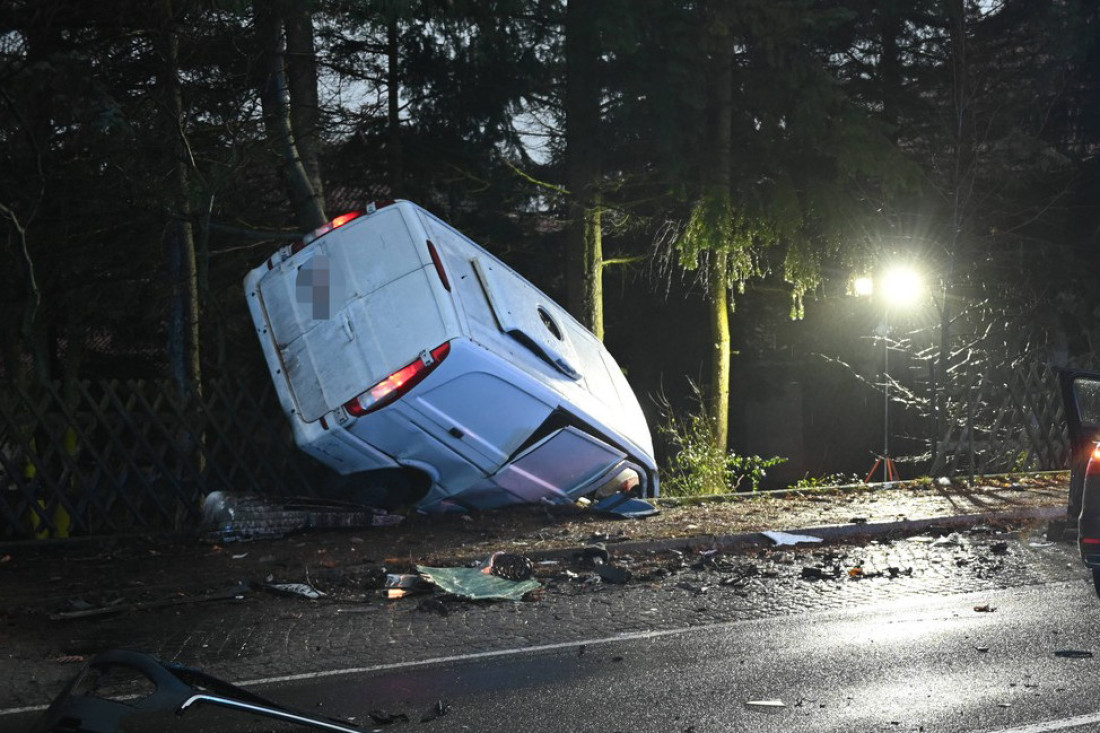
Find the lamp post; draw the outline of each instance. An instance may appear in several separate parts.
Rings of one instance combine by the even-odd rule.
[[[891,306],[898,308],[910,307],[917,302],[923,290],[923,284],[920,274],[909,266],[895,266],[883,272],[877,282],[870,277],[859,277],[854,280],[852,289],[857,296],[872,297],[878,288],[883,306],[883,319],[881,327],[881,334],[883,341],[883,445],[882,455],[878,456],[867,477],[866,482],[870,482],[881,464],[884,484],[900,478],[894,462],[890,455],[890,431],[889,414],[890,392],[889,359],[889,319]]]

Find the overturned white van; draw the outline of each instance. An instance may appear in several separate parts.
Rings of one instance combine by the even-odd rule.
[[[340,217],[295,245],[284,247],[245,277],[245,294],[270,372],[299,447],[364,488],[357,498],[377,506],[413,503],[424,511],[487,509],[528,502],[573,502],[585,496],[609,506],[632,496],[657,497],[659,489],[650,433],[635,395],[604,345],[552,300],[491,254],[427,211],[407,201],[395,201]]]

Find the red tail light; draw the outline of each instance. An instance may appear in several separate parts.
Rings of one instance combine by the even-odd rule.
[[[344,407],[353,417],[360,417],[380,408],[400,398],[432,372],[449,353],[449,343],[445,343],[428,352],[423,352],[420,358],[395,372],[355,398],[345,403]]]
[[[1083,544],[1100,545],[1100,538],[1094,538],[1084,537],[1079,541]]]
[[[343,214],[333,219],[304,237],[302,239],[291,246],[291,253],[296,253],[315,240],[327,233],[362,216],[364,212],[358,211]]]

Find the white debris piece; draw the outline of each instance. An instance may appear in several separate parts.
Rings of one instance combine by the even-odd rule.
[[[803,535],[777,531],[765,531],[761,533],[773,542],[778,546],[792,545],[796,545],[800,543],[818,543],[823,541],[823,538],[807,535]]]
[[[744,704],[750,708],[755,708],[765,710],[775,710],[787,707],[782,700],[774,699],[769,700],[758,700],[748,701]]]

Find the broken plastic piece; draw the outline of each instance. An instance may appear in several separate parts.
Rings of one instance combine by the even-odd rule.
[[[1054,652],[1054,656],[1062,658],[1073,658],[1077,659],[1082,658],[1093,658],[1093,652],[1085,650],[1059,650]]]
[[[336,733],[362,733],[363,729],[342,721],[318,716],[279,705],[248,691],[192,668],[165,662],[146,654],[125,650],[110,650],[94,656],[59,695],[31,729],[31,733],[51,733],[58,730],[92,733],[111,733],[131,727],[123,724],[131,718],[145,717],[150,714],[174,712],[178,717],[201,705],[211,705]],[[118,668],[137,673],[155,686],[155,691],[143,698],[110,699],[93,694],[95,680],[109,675]]]
[[[509,600],[518,601],[527,593],[541,588],[541,584],[536,580],[513,581],[490,574],[483,573],[481,568],[447,568],[417,567],[418,571],[425,580],[434,584],[444,591],[460,597],[472,600]]]
[[[659,509],[647,501],[631,496],[624,492],[620,492],[601,500],[593,506],[592,510],[625,518],[643,518],[659,514]]]
[[[801,543],[818,543],[823,541],[823,538],[807,535],[795,534],[777,531],[765,531],[761,533],[778,546],[793,545]]]

